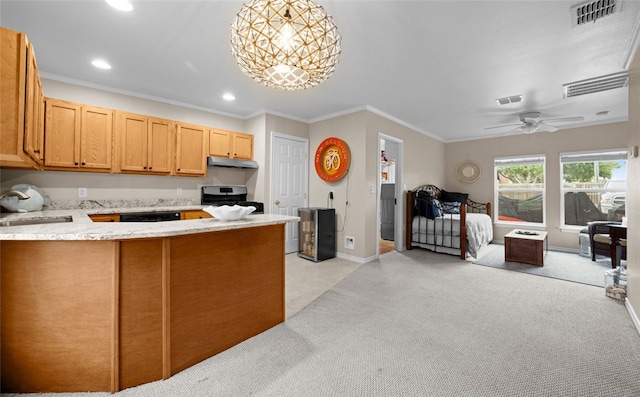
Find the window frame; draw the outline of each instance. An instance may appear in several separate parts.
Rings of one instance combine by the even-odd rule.
[[[565,223],[566,219],[565,214],[565,194],[569,192],[596,192],[601,194],[608,192],[620,192],[620,189],[610,188],[566,188],[564,182],[564,169],[563,165],[566,163],[591,162],[599,162],[624,160],[628,164],[628,157],[627,149],[623,148],[610,149],[587,151],[583,151],[561,152],[558,159],[559,163],[560,219],[560,230],[567,232],[578,232],[586,228],[586,225],[568,225]],[[625,193],[629,187],[627,186]]]
[[[540,229],[546,229],[546,221],[547,217],[546,204],[547,174],[546,159],[546,154],[535,154],[533,155],[528,155],[505,157],[498,157],[494,158],[494,201],[493,205],[494,211],[494,225],[514,228]],[[525,221],[521,222],[501,220],[499,218],[500,207],[499,206],[499,194],[506,191],[513,192],[539,192],[542,196],[541,200],[542,212],[542,222],[529,222]],[[532,189],[499,189],[498,168],[505,165],[534,165],[539,163],[543,168],[543,187]]]

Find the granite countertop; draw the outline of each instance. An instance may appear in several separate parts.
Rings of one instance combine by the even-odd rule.
[[[100,208],[78,209],[48,209],[25,213],[18,213],[0,214],[0,222],[5,221],[28,219],[69,217],[73,220],[69,222],[14,226],[0,226],[0,240],[115,240],[174,236],[278,224],[299,221],[299,217],[273,214],[258,214],[250,215],[243,219],[234,221],[224,221],[212,218],[188,220],[159,222],[132,222],[92,222],[88,215],[101,214],[116,214],[136,212],[150,212],[200,210],[207,206],[192,204],[185,205],[175,205],[143,207]]]

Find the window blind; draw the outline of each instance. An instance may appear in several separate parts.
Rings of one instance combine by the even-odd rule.
[[[618,149],[620,150],[602,152],[564,153],[560,153],[560,162],[563,163],[594,162],[606,161],[627,160],[627,151],[623,149]]]

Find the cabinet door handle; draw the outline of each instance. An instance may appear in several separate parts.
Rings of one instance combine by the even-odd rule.
[[[76,166],[80,164],[77,162],[74,163]]]

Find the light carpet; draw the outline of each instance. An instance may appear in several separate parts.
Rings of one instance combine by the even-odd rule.
[[[407,252],[388,254],[373,262],[364,264],[335,286],[283,323],[167,379],[120,391],[116,397],[177,396],[293,396],[297,397],[356,396],[378,397],[395,396],[481,397],[510,396],[544,397],[553,396],[640,396],[640,337],[622,302],[606,297],[603,288],[475,265],[452,256],[415,249]],[[37,394],[41,396],[108,397],[109,393],[76,393],[72,394]]]
[[[480,265],[521,272],[591,285],[602,287],[604,286],[604,272],[611,269],[611,262],[610,258],[600,257],[596,257],[596,261],[591,261],[590,257],[585,257],[575,253],[562,252],[556,251],[549,251],[545,254],[543,267],[523,263],[513,262],[506,262],[504,254],[504,245],[498,244],[491,244],[491,249],[473,263]]]

